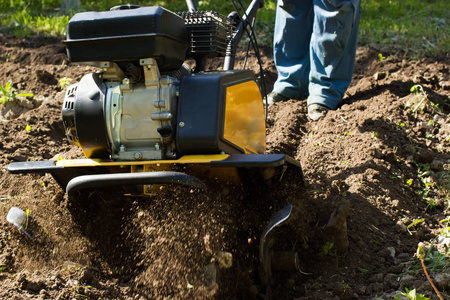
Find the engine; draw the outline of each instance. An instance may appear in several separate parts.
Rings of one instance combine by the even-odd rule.
[[[101,71],[84,76],[80,82],[72,85],[67,89],[62,111],[62,117],[68,140],[73,144],[81,147],[86,157],[91,158],[119,160],[148,160],[171,159],[187,154],[241,153],[265,153],[265,122],[261,94],[252,71],[233,71],[193,72],[188,64],[184,63],[187,57],[193,57],[200,66],[203,59],[226,54],[226,37],[230,32],[228,21],[219,20],[217,15],[210,13],[192,13],[176,14],[160,7],[135,7],[127,6],[105,12],[88,12],[76,14],[68,23],[66,45],[69,59],[74,62],[80,62],[99,67]]]

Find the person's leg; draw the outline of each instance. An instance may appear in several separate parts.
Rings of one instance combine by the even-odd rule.
[[[313,5],[312,0],[278,0],[277,6],[274,36],[274,60],[278,73],[278,77],[274,85],[273,92],[278,93],[288,98],[298,99],[307,95],[308,91],[309,74],[310,68],[309,47],[312,29],[313,15]]]
[[[359,20],[360,0],[314,0],[314,20],[313,31],[311,39],[311,64],[308,105],[317,104],[323,105],[331,109],[336,109],[340,103],[343,96],[351,81],[355,62],[357,39]]]

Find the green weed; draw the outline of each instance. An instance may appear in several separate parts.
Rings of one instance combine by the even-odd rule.
[[[370,270],[363,268],[358,267],[358,269],[361,273],[366,274],[370,274]]]
[[[427,300],[430,299],[421,294],[417,294],[416,290],[415,289],[411,290],[409,290],[406,288],[405,287],[406,293],[403,293],[401,294],[407,297],[412,300]],[[396,295],[394,298],[394,300],[401,300],[401,299],[400,295]]]
[[[437,236],[433,239],[428,247],[428,251],[425,253],[422,245],[422,249],[417,250],[421,252],[415,255],[419,258],[422,257],[420,263],[421,265],[423,260],[423,265],[422,267],[416,263],[411,265],[405,273],[412,274],[416,273],[424,266],[431,272],[447,272],[450,268],[450,261],[448,257],[450,254],[450,249],[445,249],[445,251],[441,252],[435,249],[434,245],[439,238],[445,238],[450,237],[450,229],[449,225],[450,217],[439,222],[443,224],[445,223],[444,227]]]
[[[64,77],[60,79],[58,80],[60,81],[58,81],[61,88],[61,90],[62,90],[68,87],[72,81],[74,79],[70,78]]]
[[[419,193],[422,197],[427,203],[427,208],[431,208],[436,205],[438,199],[442,199],[447,205],[450,205],[450,170],[443,171],[436,174],[431,168],[429,164],[417,164],[418,168],[418,177],[420,180],[422,185],[422,189]]]
[[[417,250],[416,255],[420,260],[422,265],[423,270],[427,278],[437,295],[438,295],[439,299],[443,300],[442,296],[441,295],[434,284],[429,275],[426,267],[424,261],[425,256],[425,252],[423,246],[424,246],[423,243],[419,243]]]
[[[337,255],[337,251],[335,247],[334,248],[334,243],[330,242],[326,242],[324,246],[323,246],[321,251],[319,255],[322,256],[331,256],[336,257]]]
[[[407,226],[408,229],[417,224],[421,223],[425,221],[425,219],[421,218],[423,219],[416,220],[411,223]]]
[[[35,96],[31,93],[20,93],[22,92],[16,93],[16,89],[12,87],[12,82],[10,79],[5,85],[5,86],[0,85],[0,93],[1,95],[0,100],[0,104],[5,104],[5,103],[10,101],[14,101],[17,96],[24,97],[33,97]]]
[[[427,94],[421,85],[417,84],[418,85],[414,85],[410,88],[410,92],[414,94],[408,101],[405,105],[406,108],[411,108],[414,113],[416,118],[419,111],[421,113],[429,111],[430,112],[442,115],[444,115],[440,109],[439,110],[438,104],[433,103],[429,98]]]

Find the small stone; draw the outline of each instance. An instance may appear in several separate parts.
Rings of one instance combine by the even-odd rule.
[[[431,163],[434,159],[434,155],[432,151],[426,150],[424,150],[420,153],[416,153],[414,159],[415,157],[416,162],[421,163]]]
[[[38,292],[42,289],[43,283],[39,281],[35,282],[36,281],[28,281],[26,285],[26,290],[32,291],[34,292]]]
[[[387,151],[385,155],[383,156],[385,156],[385,160],[391,163],[395,163],[397,161],[397,157],[394,152],[390,151]]]
[[[436,286],[438,289],[439,290],[446,290],[450,285],[450,277],[447,275],[446,277],[445,274],[437,273],[439,274],[434,275],[433,281]]]
[[[413,155],[409,155],[408,157],[407,155],[406,161],[409,165],[410,164],[414,163],[414,156]]]
[[[34,107],[34,106],[33,102],[29,100],[24,97],[16,97],[15,99],[16,103],[22,107],[26,108],[27,109],[33,109]]]
[[[379,256],[385,259],[386,260],[392,259],[390,250],[387,248],[385,248],[383,249],[378,252],[378,256]]]
[[[388,269],[389,274],[390,273],[397,274],[401,274],[403,270],[403,266],[401,265],[394,265],[392,266]]]
[[[399,222],[398,220],[396,224],[399,228],[400,232],[403,232],[407,231],[407,227],[400,219]]]
[[[372,283],[370,286],[373,292],[377,292],[375,293],[382,292],[384,289],[384,284],[379,282],[374,282],[376,283]]]
[[[339,296],[344,294],[345,292],[345,285],[339,282],[333,285],[333,292],[334,294]]]
[[[364,285],[359,285],[355,288],[355,292],[360,295],[362,295],[366,294],[367,290],[367,287]]]
[[[35,70],[36,79],[44,83],[48,83],[48,84],[57,82],[54,76],[47,71],[45,70]]]
[[[443,162],[437,160],[433,160],[430,165],[431,170],[435,171],[436,172],[440,172],[444,170]]]
[[[375,282],[384,282],[384,275],[383,273],[380,273],[376,274],[373,276],[375,280]]]
[[[223,251],[219,251],[217,255],[216,260],[219,265],[219,267],[226,269],[230,268],[232,265],[233,258],[231,253]]]
[[[386,73],[384,72],[376,72],[373,76],[374,79],[378,81],[379,80],[381,80],[385,78],[386,77]]]
[[[394,247],[387,247],[386,249],[389,251],[391,258],[395,258],[395,254],[396,252]]]
[[[90,270],[86,269],[85,268],[82,272],[80,280],[89,284],[94,280],[94,276],[92,272]]]
[[[249,289],[249,293],[252,297],[256,297],[259,293],[259,291],[256,285],[252,285]]]
[[[382,159],[384,156],[383,151],[381,149],[375,148],[370,148],[370,155],[375,158],[380,159]]]

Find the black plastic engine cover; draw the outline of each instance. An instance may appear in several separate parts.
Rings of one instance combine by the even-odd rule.
[[[201,73],[194,76],[186,76],[182,78],[180,86],[180,94],[178,105],[176,141],[176,146],[178,153],[182,155],[189,154],[217,154],[223,151],[230,154],[243,153],[243,150],[230,143],[223,139],[224,130],[226,103],[226,88],[241,83],[254,80],[254,74],[248,70],[233,70],[229,71],[218,71]],[[245,114],[251,114],[255,112],[241,112]]]
[[[111,61],[131,61],[143,58],[155,58],[161,71],[179,69],[185,59],[186,51],[189,45],[184,20],[178,15],[159,6],[152,7],[141,7],[132,9],[116,10],[101,12],[85,12],[75,14],[67,25],[67,38],[65,42],[69,59],[74,62]]]
[[[78,84],[73,85],[69,87],[62,111],[62,117],[68,139],[73,143],[79,145],[87,158],[101,158],[106,159],[110,157],[110,145],[109,145],[105,118],[104,114],[105,98],[107,88],[100,77],[98,73],[85,75]]]

